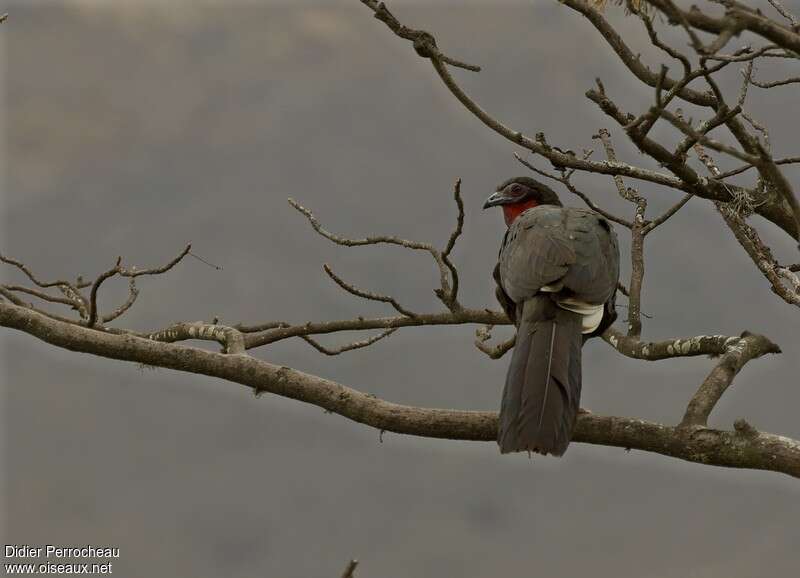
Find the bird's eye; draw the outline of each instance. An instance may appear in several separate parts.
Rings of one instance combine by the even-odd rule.
[[[513,193],[518,193],[522,190],[521,189],[520,185],[516,184],[514,184],[513,186],[512,184],[511,191]]]

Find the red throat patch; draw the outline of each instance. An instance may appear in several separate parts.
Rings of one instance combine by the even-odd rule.
[[[538,202],[534,199],[530,199],[525,201],[517,203],[502,205],[504,218],[507,226],[510,227],[520,214],[526,210],[533,207],[538,206]]]

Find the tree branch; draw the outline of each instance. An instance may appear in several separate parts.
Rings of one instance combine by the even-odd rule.
[[[721,397],[730,385],[735,377],[747,362],[769,353],[776,354],[781,353],[780,348],[766,337],[748,332],[744,332],[739,339],[727,343],[725,352],[690,401],[680,426],[705,426],[709,415]]]
[[[359,563],[358,560],[353,559],[348,562],[348,564],[346,567],[341,576],[341,578],[354,578],[354,573]]]
[[[388,303],[398,312],[405,316],[411,317],[415,317],[417,314],[401,306],[395,298],[387,295],[383,295],[363,290],[358,288],[351,284],[346,282],[333,272],[328,264],[324,264],[323,267],[328,276],[338,285],[347,292],[359,297],[369,300]]]
[[[448,278],[448,272],[454,269],[452,262],[448,265],[442,253],[430,244],[408,240],[393,236],[381,235],[355,239],[347,238],[336,235],[323,228],[311,211],[290,198],[288,201],[292,207],[305,216],[315,231],[322,236],[338,245],[349,247],[370,245],[389,244],[415,250],[429,252],[437,266],[440,276],[440,287],[434,291],[442,302],[452,311],[459,310],[461,306],[456,299]],[[453,244],[458,235],[451,236]],[[459,204],[459,210],[463,212],[463,204]],[[457,232],[461,232],[457,226]]]
[[[201,340],[215,341],[223,345],[223,352],[233,354],[240,354],[245,352],[244,339],[243,334],[234,328],[200,321],[195,322],[182,322],[174,324],[163,330],[141,336],[147,339],[164,343],[174,343],[180,341],[196,339]]]
[[[477,328],[475,332],[475,339],[474,343],[477,349],[484,353],[490,358],[494,360],[501,358],[506,353],[514,347],[516,340],[516,335],[505,341],[501,342],[494,346],[485,343],[491,339],[492,324]]]
[[[307,335],[300,336],[302,339],[308,343],[318,351],[329,356],[334,356],[349,351],[362,348],[367,347],[397,331],[397,328],[390,328],[378,334],[363,340],[356,341],[333,348],[329,348],[324,346],[316,340]]]
[[[489,325],[507,325],[511,323],[503,312],[463,308],[456,312],[447,311],[438,313],[417,314],[413,317],[403,315],[393,317],[371,318],[360,317],[355,319],[317,322],[311,322],[292,326],[277,322],[268,323],[263,326],[274,328],[249,332],[250,327],[238,325],[245,334],[246,349],[250,349],[266,345],[289,338],[307,335],[317,335],[345,331],[398,328],[418,326],[476,324]]]
[[[257,392],[268,392],[316,405],[360,423],[390,432],[438,438],[484,441],[495,441],[497,434],[497,413],[486,412],[421,408],[391,403],[323,378],[269,363],[247,355],[230,355],[169,343],[162,343],[130,335],[115,335],[53,320],[30,310],[9,303],[0,303],[0,325],[27,333],[54,346],[100,356],[215,377],[250,387]],[[705,428],[686,429],[636,419],[580,413],[572,440],[579,442],[643,450],[698,463],[728,467],[769,470],[800,478],[800,442],[781,436],[760,432],[725,431]]]
[[[634,189],[626,187],[621,177],[617,176],[614,179],[619,196],[635,205],[634,218],[630,227],[631,237],[631,276],[628,291],[629,304],[628,309],[628,335],[634,337],[640,336],[642,331],[641,312],[641,294],[645,270],[644,261],[645,212],[648,202]],[[602,143],[609,161],[616,161],[616,154],[611,141],[610,133],[605,129],[601,129],[596,136]]]

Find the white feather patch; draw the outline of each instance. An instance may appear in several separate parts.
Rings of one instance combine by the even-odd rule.
[[[582,333],[586,334],[595,331],[602,321],[604,309],[604,305],[591,304],[572,298],[565,298],[557,301],[557,305],[563,309],[577,313],[582,316]]]
[[[561,291],[563,288],[563,282],[556,282],[558,283],[542,286],[539,291],[546,292],[553,292],[553,293]]]

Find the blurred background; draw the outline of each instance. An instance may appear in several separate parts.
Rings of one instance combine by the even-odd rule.
[[[498,182],[527,171],[513,159],[514,147],[485,128],[453,99],[424,61],[357,2],[3,1],[11,17],[0,29],[3,97],[2,252],[25,262],[44,278],[95,276],[122,255],[125,263],[151,267],[168,261],[187,242],[221,272],[189,258],[164,277],[141,279],[138,304],[117,326],[150,331],[175,321],[219,318],[223,323],[338,319],[392,312],[344,293],[323,274],[323,262],[358,286],[392,295],[417,311],[438,311],[436,268],[427,256],[389,247],[341,248],[324,241],[285,201],[290,196],[312,209],[326,227],[343,235],[390,234],[444,245],[455,221],[452,184],[460,176],[467,212],[464,235],[453,254],[462,276],[462,303],[475,307],[494,307],[491,272],[504,228],[500,214],[479,209]],[[499,455],[495,444],[433,440],[385,434],[306,405],[217,380],[56,350],[25,334],[2,330],[3,544],[109,544],[121,549],[113,574],[124,577],[338,577],[350,557],[361,561],[357,576],[407,577],[574,576],[663,578],[789,576],[798,569],[800,494],[797,481],[777,473],[725,470],[635,451],[575,444],[561,460]],[[465,88],[496,117],[529,134],[544,130],[551,144],[580,151],[601,126],[611,128],[621,159],[651,167],[583,94],[600,76],[611,96],[633,113],[645,109],[654,97],[622,67],[589,23],[555,2],[394,2],[390,6],[403,23],[430,30],[447,54],[485,67],[480,74],[456,71]],[[754,330],[772,337],[785,353],[749,363],[713,413],[711,425],[729,429],[738,416],[767,431],[800,438],[797,311],[776,298],[710,204],[697,199],[647,239],[644,308],[646,339]],[[474,327],[406,328],[369,348],[328,359],[297,339],[251,352],[263,359],[313,373],[402,404],[469,409],[497,409],[508,359],[492,361],[473,348]],[[675,423],[713,362],[700,358],[652,363],[631,361],[596,339],[585,347],[583,407],[602,413]],[[797,154],[797,91],[790,86],[765,93],[752,87],[748,109],[769,127],[776,156]],[[663,59],[649,48],[641,22],[610,6],[607,15],[654,70]],[[610,178],[582,176],[575,181],[603,207],[629,215]],[[764,220],[752,219],[783,261],[797,262],[791,239]],[[677,193],[638,182],[655,216],[678,199]],[[106,312],[124,298],[127,285],[117,279],[101,296]],[[662,36],[685,48],[686,41],[661,23]],[[733,66],[725,85],[736,91],[738,71]],[[331,345],[356,336],[342,335],[323,339]],[[678,139],[666,128],[659,133],[667,143]],[[567,204],[581,204],[559,188]],[[799,170],[786,174],[800,184]]]

